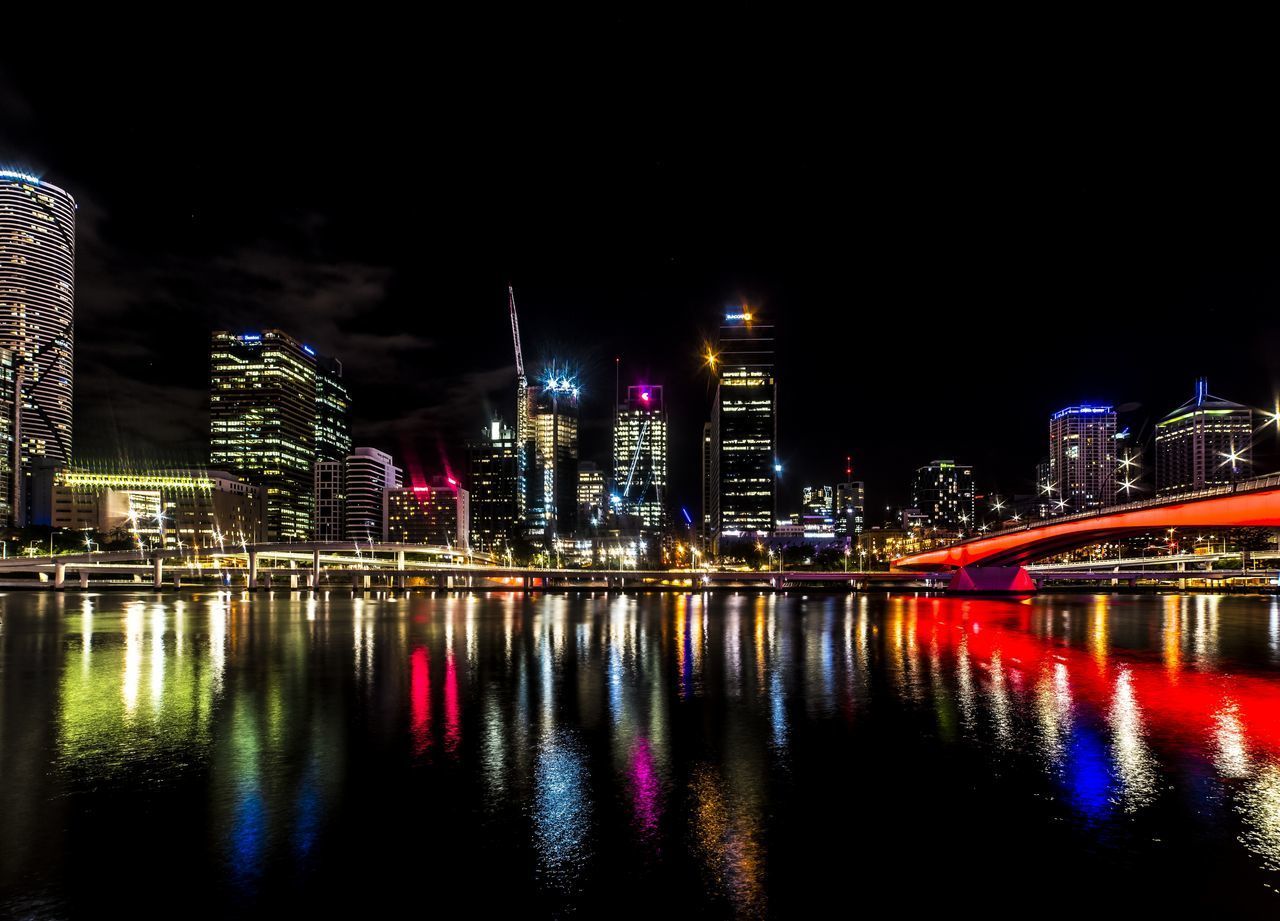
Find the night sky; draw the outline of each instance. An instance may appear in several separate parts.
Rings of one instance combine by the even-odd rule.
[[[1181,99],[1159,106],[1144,92],[1090,95],[962,85],[945,76],[828,68],[801,73],[755,53],[752,65],[690,71],[641,40],[598,45],[579,63],[525,57],[503,73],[503,48],[458,68],[423,64],[440,39],[414,58],[389,47],[377,66],[282,50],[98,52],[62,84],[18,56],[0,61],[0,163],[37,172],[78,198],[76,457],[195,463],[206,458],[208,331],[280,327],[343,361],[354,398],[354,437],[428,469],[463,463],[463,444],[497,410],[513,418],[514,370],[504,288],[514,283],[530,370],[553,358],[579,366],[585,393],[584,458],[607,462],[614,356],[622,356],[622,383],[664,383],[669,404],[673,502],[697,509],[698,442],[712,392],[697,353],[726,306],[745,302],[777,324],[785,509],[805,482],[837,482],[849,453],[873,508],[906,500],[911,469],[936,457],[973,463],[980,491],[1029,492],[1052,409],[1086,400],[1125,406],[1122,424],[1147,437],[1155,420],[1188,397],[1199,374],[1224,398],[1271,408],[1280,392],[1277,146],[1259,113],[1224,112],[1210,99]],[[602,26],[615,40],[631,30],[616,21]]]

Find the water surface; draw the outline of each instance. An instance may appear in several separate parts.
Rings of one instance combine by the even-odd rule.
[[[462,911],[530,917],[794,917],[833,903],[841,913],[930,910],[1050,913],[1210,909],[1225,914],[1275,914],[1280,900],[1280,602],[1261,596],[1043,596],[1025,602],[880,595],[575,595],[243,596],[184,594],[13,593],[0,597],[0,916],[175,916]]]

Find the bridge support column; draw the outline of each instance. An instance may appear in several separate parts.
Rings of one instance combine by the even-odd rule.
[[[158,556],[153,559],[153,586],[155,590],[161,590],[163,587],[163,559]]]
[[[402,550],[398,550],[396,557],[397,569],[403,571],[405,568],[405,552]]]
[[[88,570],[82,568],[79,572],[79,581],[81,590],[87,590],[89,583],[89,575]]]
[[[250,549],[248,552],[248,560],[249,570],[248,577],[249,587],[251,591],[258,591],[258,555],[256,550]]]
[[[1184,577],[1179,578],[1178,583],[1179,590],[1185,591],[1187,587],[1187,579]],[[1180,561],[1176,566],[1177,571],[1182,572],[1186,572],[1186,565],[1185,561]]]
[[[1034,594],[1038,588],[1024,567],[1019,566],[1003,567],[992,567],[969,566],[960,568],[950,580],[946,590],[948,594]]]
[[[58,590],[63,589],[65,584],[66,564],[63,562],[55,562],[54,573],[54,588]]]
[[[352,591],[353,595],[358,595],[362,593],[362,585],[363,579],[360,571],[356,570],[352,570]]]
[[[181,588],[181,575],[179,571],[175,571],[173,575],[173,587],[175,591],[180,590]]]

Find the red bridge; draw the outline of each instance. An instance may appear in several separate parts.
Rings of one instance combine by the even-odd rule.
[[[903,557],[893,562],[893,569],[927,571],[962,569],[952,581],[957,590],[1033,590],[1025,573],[1018,568],[1025,563],[1117,537],[1176,528],[1280,527],[1280,473],[1225,486],[1109,507],[1100,510],[1063,516],[995,532],[937,549]],[[984,578],[981,569],[1004,569],[1004,576]]]

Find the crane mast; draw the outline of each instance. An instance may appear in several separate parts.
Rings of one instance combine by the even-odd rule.
[[[508,285],[509,307],[517,374],[516,441],[522,449],[529,436],[528,385],[523,360],[517,312],[514,296],[513,286]]]

